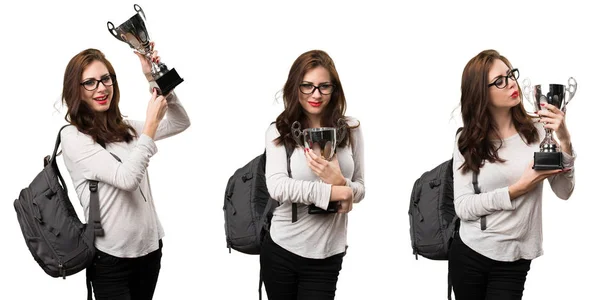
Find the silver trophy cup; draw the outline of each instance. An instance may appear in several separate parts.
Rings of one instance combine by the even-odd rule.
[[[158,93],[165,96],[183,81],[174,68],[169,70],[165,64],[161,62],[157,64],[151,61],[152,51],[150,44],[150,38],[145,23],[146,17],[140,5],[134,4],[134,10],[138,13],[117,27],[111,22],[107,22],[107,26],[110,33],[119,40],[126,43],[132,48],[146,56],[152,67],[151,72],[153,85],[158,89]]]
[[[536,110],[546,110],[542,104],[550,104],[558,108],[562,111],[566,111],[566,106],[571,100],[575,94],[577,89],[577,81],[571,76],[568,81],[568,85],[556,84],[534,85],[532,88],[530,79],[525,79],[523,83],[524,84],[523,93],[525,97]],[[545,129],[545,136],[540,145],[540,151],[534,153],[534,164],[533,169],[540,170],[563,169],[563,158],[560,146],[553,137],[553,131],[550,129]]]
[[[345,137],[347,130],[347,126],[345,120],[341,118],[338,121],[336,128],[332,127],[309,128],[302,130],[299,122],[295,121],[292,125],[292,135],[298,144],[306,148],[311,149],[322,158],[330,161],[333,157],[339,144]],[[314,214],[337,213],[339,202],[330,202],[326,211],[311,204],[308,211],[309,214]]]

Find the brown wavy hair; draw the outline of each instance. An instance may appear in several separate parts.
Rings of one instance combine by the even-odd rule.
[[[498,152],[502,145],[494,142],[494,140],[501,140],[499,131],[494,122],[489,110],[490,100],[488,81],[489,72],[494,61],[498,59],[502,61],[511,69],[513,68],[509,60],[494,50],[484,50],[470,60],[463,70],[461,86],[461,110],[464,127],[458,140],[458,149],[466,160],[461,166],[463,174],[469,170],[478,173],[486,160],[491,163],[506,161],[499,157]],[[539,140],[539,135],[531,118],[527,113],[522,103],[511,108],[512,121],[521,138],[529,144]],[[522,98],[521,89],[517,82],[518,89]]]
[[[291,134],[291,126],[295,121],[299,121],[303,129],[309,127],[308,119],[299,102],[299,86],[307,72],[319,66],[325,68],[329,73],[331,78],[331,82],[334,86],[330,101],[323,112],[321,119],[321,126],[326,127],[337,127],[338,119],[342,118],[348,129],[345,136],[339,143],[339,147],[343,147],[347,145],[351,138],[351,128],[355,128],[359,126],[349,127],[345,118],[346,102],[342,85],[334,63],[330,56],[325,52],[321,50],[311,50],[300,55],[293,63],[289,72],[288,78],[283,89],[284,111],[276,118],[276,126],[281,136],[274,140],[277,145],[283,143],[287,149],[291,150],[298,146]]]
[[[65,115],[65,120],[76,127],[81,132],[91,136],[95,142],[105,147],[106,143],[117,142],[130,142],[137,134],[134,128],[123,121],[123,117],[119,109],[119,90],[118,79],[113,85],[113,90],[111,103],[108,110],[100,113],[93,110],[82,98],[81,76],[86,68],[93,62],[98,61],[105,64],[110,74],[116,75],[112,65],[99,50],[90,48],[80,52],[70,60],[65,70],[64,76],[62,98],[68,109]]]

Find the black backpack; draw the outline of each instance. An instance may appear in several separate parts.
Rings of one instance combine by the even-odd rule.
[[[93,226],[88,226],[80,221],[68,196],[67,188],[58,168],[56,160],[57,151],[60,144],[60,132],[68,125],[64,125],[59,131],[52,155],[44,157],[44,168],[27,187],[21,190],[19,198],[14,201],[17,218],[27,246],[36,261],[47,274],[53,277],[64,277],[75,274],[89,266],[92,262],[95,254],[94,240],[96,236],[103,236],[104,233],[100,223],[100,215],[97,189],[98,181],[90,181],[89,187],[91,194],[89,213],[89,220],[93,222]]]
[[[453,160],[451,159],[442,163],[431,170],[424,173],[415,181],[412,191],[409,209],[410,233],[413,252],[417,260],[419,255],[432,260],[447,260],[448,256],[451,239],[459,223],[459,220],[455,213],[453,201]]]
[[[279,203],[270,197],[266,184],[265,172],[266,156],[266,151],[260,155],[253,159],[244,166],[236,170],[233,175],[229,178],[226,188],[223,207],[225,220],[225,227],[226,241],[229,252],[233,249],[243,253],[255,255],[259,254],[263,240],[270,227],[271,219],[275,208]],[[288,174],[291,174],[290,169],[289,160],[291,153],[286,147],[286,152],[288,168]]]
[[[449,159],[430,170],[423,173],[415,182],[412,190],[408,214],[409,214],[410,234],[413,253],[417,260],[419,255],[432,260],[448,260],[452,240],[460,225],[460,220],[456,215],[454,207],[453,170],[453,159]],[[481,193],[478,186],[478,174],[474,172],[472,179],[475,194]],[[484,215],[481,219],[481,230],[486,230],[486,219]],[[452,284],[448,276],[448,299],[451,299],[451,292]],[[456,135],[463,129],[459,128]]]
[[[271,198],[267,188],[265,175],[266,149],[262,154],[254,158],[244,166],[236,170],[229,179],[226,187],[223,210],[224,209],[226,242],[229,252],[233,249],[246,254],[256,255],[260,254],[262,244],[266,235],[269,230],[274,209],[280,204]],[[286,148],[287,173],[291,178],[290,157],[294,151]],[[259,300],[262,299],[262,272],[260,272],[259,281]]]

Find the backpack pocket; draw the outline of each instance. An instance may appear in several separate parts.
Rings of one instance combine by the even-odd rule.
[[[33,222],[36,222],[28,218],[29,214],[27,214],[23,206],[22,202],[18,199],[14,201],[14,206],[17,214],[17,218],[21,228],[23,234],[25,238],[32,238],[39,237],[39,234],[37,229],[35,229]]]

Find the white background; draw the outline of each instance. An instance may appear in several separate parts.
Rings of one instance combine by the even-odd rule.
[[[175,68],[185,80],[176,90],[193,123],[186,132],[158,143],[159,151],[149,166],[154,196],[166,232],[163,261],[155,299],[257,299],[259,257],[226,251],[222,205],[225,186],[230,174],[263,151],[265,129],[284,107],[276,98],[296,57],[310,49],[323,49],[333,57],[347,96],[348,114],[360,119],[365,138],[366,166],[366,197],[351,213],[348,242],[350,246],[339,279],[336,299],[442,299],[446,296],[447,262],[414,259],[410,243],[407,211],[413,181],[425,171],[451,157],[454,132],[461,122],[455,108],[459,105],[461,71],[469,59],[484,49],[495,49],[508,58],[523,76],[542,82],[566,83],[569,76],[575,77],[580,86],[568,111],[567,122],[578,157],[576,165],[577,186],[570,200],[565,203],[553,195],[546,183],[544,198],[545,255],[533,261],[526,283],[525,299],[598,299],[597,218],[600,210],[595,173],[599,168],[595,93],[599,83],[598,38],[597,11],[581,1],[414,1],[407,4],[373,1],[354,3],[323,1],[199,1],[139,1],[146,14],[149,33],[168,68]],[[121,111],[130,118],[144,118],[149,93],[137,59],[128,46],[112,37],[105,27],[108,20],[118,25],[134,14],[132,1],[23,1],[0,4],[1,118],[0,176],[2,245],[0,249],[0,299],[84,299],[86,291],[84,271],[65,280],[51,278],[42,271],[26,248],[12,204],[19,192],[42,168],[42,157],[50,153],[65,111],[60,105],[62,81],[67,61],[81,50],[92,47],[103,51],[116,69],[121,88]],[[81,216],[81,209],[71,184],[70,195]],[[60,168],[70,185],[70,178],[60,159]]]

